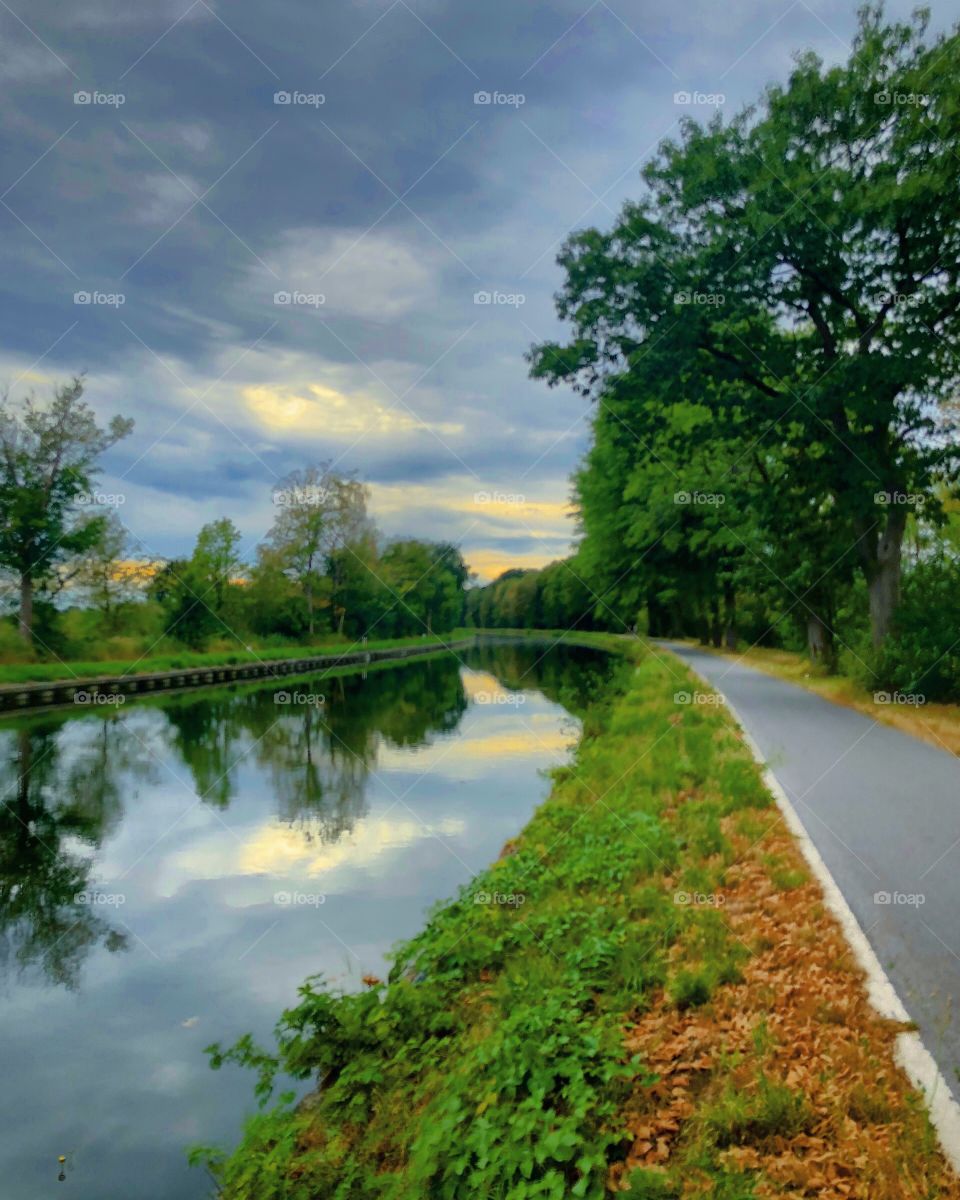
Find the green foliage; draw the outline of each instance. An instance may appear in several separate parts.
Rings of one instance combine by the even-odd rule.
[[[14,573],[21,589],[20,626],[27,643],[32,637],[32,593],[37,584],[56,585],[56,569],[72,556],[84,553],[102,536],[104,517],[91,514],[88,506],[98,471],[98,459],[105,450],[130,433],[134,422],[115,416],[106,431],[100,429],[90,406],[83,400],[84,382],[80,377],[56,388],[50,403],[42,408],[32,396],[16,407],[5,394],[0,401],[0,566]]]
[[[775,1135],[790,1137],[805,1130],[811,1119],[810,1109],[803,1095],[770,1079],[760,1071],[754,1088],[749,1091],[729,1085],[720,1098],[711,1105],[701,1118],[707,1138],[719,1148],[758,1142]]]
[[[683,122],[678,140],[664,142],[644,173],[644,194],[626,205],[610,231],[583,230],[571,236],[558,259],[566,275],[557,311],[571,326],[567,345],[541,344],[530,353],[533,374],[553,384],[568,383],[597,402],[591,446],[575,481],[584,538],[576,557],[590,591],[618,615],[644,608],[643,622],[653,634],[695,634],[716,644],[737,637],[737,598],[750,597],[750,636],[773,645],[805,636],[814,656],[832,663],[837,619],[857,572],[863,584],[857,620],[877,647],[890,635],[898,593],[902,544],[912,513],[936,524],[957,486],[960,455],[953,398],[960,378],[960,196],[953,185],[960,142],[960,112],[954,99],[960,40],[956,31],[929,38],[923,11],[906,23],[886,23],[879,8],[865,7],[849,61],[829,67],[812,53],[801,54],[786,85],[768,88],[757,105],[728,121]],[[929,667],[946,645],[924,647],[907,631],[901,649],[905,676]]]
[[[298,1004],[281,1017],[275,1051],[263,1051],[246,1038],[227,1051],[211,1046],[212,1063],[242,1062],[257,1072],[257,1091],[264,1103],[276,1076],[313,1080],[318,1090],[294,1112],[284,1100],[249,1123],[241,1146],[230,1155],[201,1150],[228,1200],[306,1200],[318,1196],[347,1200],[478,1196],[603,1198],[609,1165],[623,1150],[622,1102],[633,1084],[654,1082],[641,1061],[627,1059],[622,1041],[625,1016],[651,1002],[678,950],[686,969],[704,971],[711,989],[735,977],[744,950],[714,912],[674,904],[673,878],[710,870],[701,857],[722,858],[727,845],[717,831],[717,804],[696,805],[681,829],[663,816],[663,795],[680,790],[686,770],[716,795],[723,763],[746,756],[719,713],[685,713],[668,746],[662,736],[666,717],[675,715],[675,679],[655,657],[647,655],[636,669],[624,662],[603,694],[585,687],[581,712],[587,730],[598,705],[606,715],[602,735],[584,734],[573,766],[555,772],[554,790],[508,853],[434,911],[424,931],[396,949],[389,979],[360,992],[333,992],[317,977],[304,983]],[[641,654],[637,642],[581,634],[612,649]],[[649,1181],[638,1195],[670,1197],[676,1192]],[[723,812],[738,808],[737,795],[723,795]]]
[[[583,580],[584,567],[576,556],[570,559],[557,561],[540,570],[512,568],[506,571],[488,585],[468,591],[466,597],[466,621],[481,628],[536,629],[626,630],[634,618],[624,621],[602,598],[597,596]]]
[[[875,654],[861,647],[866,664],[854,664],[862,681],[871,688],[911,695],[921,695],[930,700],[960,700],[960,560],[944,555],[918,563],[905,575],[901,600],[890,636]]]

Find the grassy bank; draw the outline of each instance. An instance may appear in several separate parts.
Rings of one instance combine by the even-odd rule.
[[[231,1155],[201,1150],[229,1200],[420,1200],[424,1197],[603,1197],[611,1187],[636,1197],[732,1200],[755,1196],[862,1196],[882,1200],[960,1195],[936,1147],[922,1106],[892,1062],[893,1025],[872,1015],[842,936],[827,915],[745,747],[719,706],[676,704],[674,693],[700,687],[679,663],[621,638],[584,635],[625,655],[617,685],[582,714],[584,734],[573,764],[555,772],[551,795],[499,860],[434,912],[423,933],[398,948],[389,980],[348,995],[328,991],[318,977],[305,983],[299,1004],[279,1022],[277,1048],[268,1054],[244,1040],[227,1052],[213,1048],[214,1066],[230,1059],[256,1068],[265,1105]],[[267,1100],[277,1069],[321,1085],[305,1104]]]
[[[46,662],[0,663],[0,686],[32,682],[62,682],[90,677],[144,674],[182,669],[225,666],[251,662],[263,662],[354,651],[387,649],[408,646],[420,646],[433,643],[439,646],[471,634],[471,630],[456,630],[446,634],[377,640],[371,639],[364,645],[346,638],[335,638],[308,645],[290,646],[266,645],[248,648],[238,647],[208,652],[181,650],[129,660],[79,660]]]
[[[814,664],[803,654],[786,650],[760,647],[753,647],[740,651],[711,650],[813,691],[836,703],[855,709],[881,723],[892,726],[956,755],[960,755],[960,705],[930,701],[921,693],[902,695],[895,692],[871,692],[844,675],[828,673],[823,667]]]

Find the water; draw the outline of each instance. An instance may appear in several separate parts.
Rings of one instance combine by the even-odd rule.
[[[128,704],[116,712],[44,713],[0,723],[0,1060],[2,1071],[0,1170],[4,1200],[192,1199],[212,1192],[204,1173],[186,1166],[185,1148],[194,1142],[232,1144],[253,1104],[251,1076],[235,1067],[211,1072],[202,1047],[250,1031],[263,1043],[304,977],[319,972],[341,987],[359,987],[363,974],[385,975],[388,947],[422,927],[425,911],[495,859],[505,841],[520,830],[549,787],[540,770],[564,761],[579,732],[574,714],[610,669],[608,659],[590,651],[510,643],[380,669],[280,684],[292,699],[278,703],[275,685],[198,692]],[[60,1154],[67,1155],[66,1180],[57,1182]]]

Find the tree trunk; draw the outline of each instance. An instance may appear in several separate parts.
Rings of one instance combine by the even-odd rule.
[[[710,642],[714,648],[720,648],[722,644],[722,637],[719,601],[715,595],[710,602]]]
[[[28,645],[32,645],[33,603],[33,579],[28,575],[22,573],[20,583],[20,601],[18,625],[20,636]]]
[[[809,610],[807,618],[807,639],[808,653],[812,662],[831,665],[833,657],[833,645],[832,632],[818,613]]]
[[[308,611],[308,634],[312,640],[314,633],[314,608],[312,586],[308,581],[305,587],[305,595]]]
[[[724,646],[730,650],[735,650],[737,642],[736,623],[736,600],[735,589],[730,581],[724,583]]]
[[[340,610],[338,624],[338,635],[342,635],[343,631],[346,611],[345,607],[341,607]]]
[[[875,561],[868,575],[869,607],[873,646],[879,647],[888,634],[899,598],[900,588],[902,544],[906,521],[906,511],[901,508],[890,513],[885,528],[877,541]]]

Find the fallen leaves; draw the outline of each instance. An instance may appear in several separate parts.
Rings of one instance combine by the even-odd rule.
[[[960,1184],[931,1138],[924,1111],[893,1059],[893,1039],[904,1027],[876,1015],[867,1001],[863,981],[838,925],[824,909],[818,885],[809,881],[788,890],[777,890],[769,863],[801,871],[804,865],[795,844],[780,822],[759,840],[737,834],[735,818],[726,818],[724,831],[739,857],[725,873],[723,917],[731,934],[754,950],[742,965],[742,980],[719,986],[707,1004],[678,1011],[661,992],[626,1032],[626,1048],[657,1081],[636,1088],[625,1115],[633,1142],[625,1160],[611,1168],[610,1187],[616,1191],[634,1168],[680,1168],[684,1197],[712,1194],[693,1151],[710,1145],[719,1170],[755,1173],[757,1197],[818,1197],[822,1200],[960,1200]],[[744,1124],[748,1131],[719,1151],[705,1130],[722,1097],[731,1105],[754,1103],[764,1087],[795,1098],[806,1114],[801,1131],[790,1133]]]

